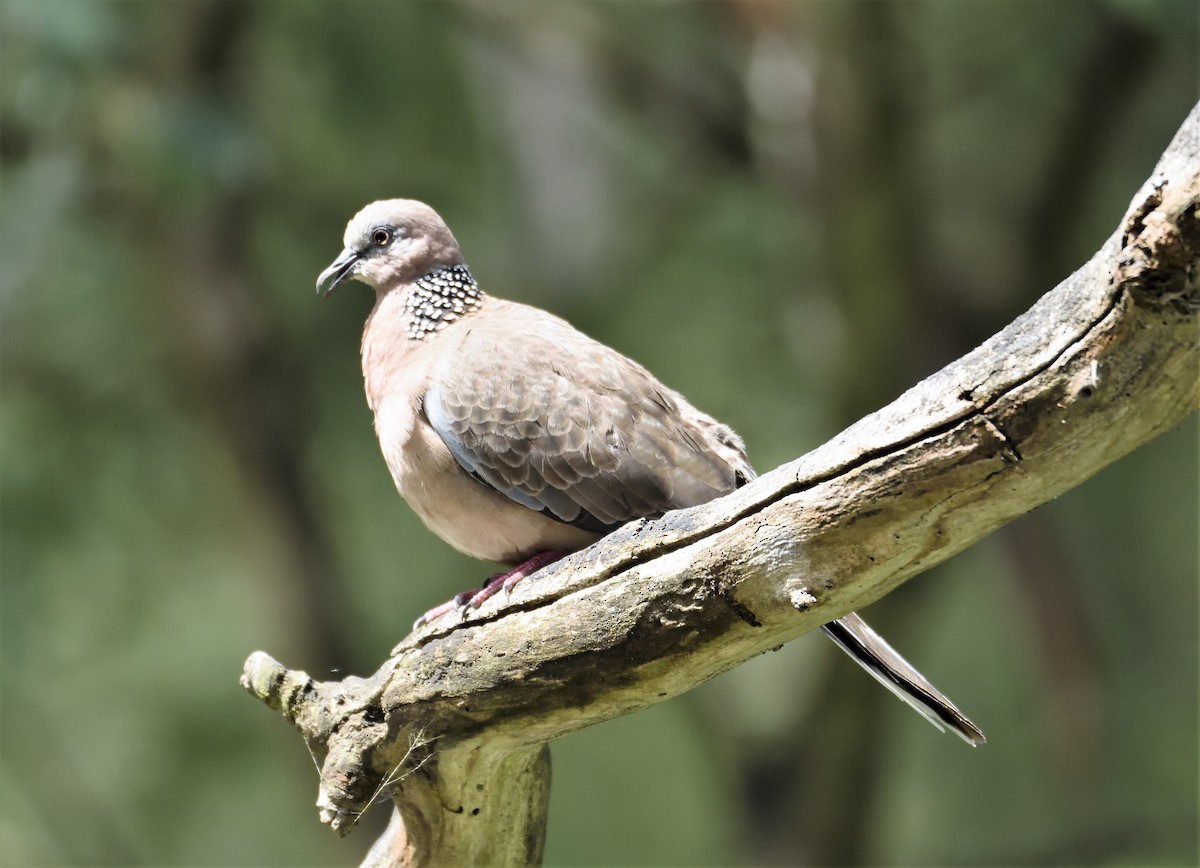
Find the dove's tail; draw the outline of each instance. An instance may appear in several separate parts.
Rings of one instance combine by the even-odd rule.
[[[982,731],[867,624],[858,614],[851,613],[843,618],[823,625],[824,632],[874,677],[941,731],[948,728],[973,747],[983,744],[986,740]]]

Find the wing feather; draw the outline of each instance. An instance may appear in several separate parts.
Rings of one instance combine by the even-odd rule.
[[[557,317],[514,303],[488,299],[497,310],[482,310],[459,337],[459,344],[434,371],[424,397],[424,414],[460,465],[475,478],[518,503],[568,523],[603,532],[638,517],[652,517],[671,509],[698,504],[728,492],[753,475],[740,441],[733,432],[698,411],[631,360],[583,335]]]

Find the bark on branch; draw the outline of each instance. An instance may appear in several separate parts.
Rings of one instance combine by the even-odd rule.
[[[396,807],[392,824],[367,857],[368,865],[536,863],[542,854],[549,787],[548,741],[586,726],[657,703],[884,595],[907,579],[957,553],[1007,522],[1073,487],[1200,408],[1200,113],[1194,108],[1117,230],[1088,263],[993,338],[818,449],[722,499],[654,521],[635,522],[517,586],[510,598],[495,597],[460,624],[444,618],[406,638],[371,677],[319,683],[257,651],[246,663],[243,685],[295,724],[322,766],[318,804],[322,821],[344,835],[374,799],[390,796]]]

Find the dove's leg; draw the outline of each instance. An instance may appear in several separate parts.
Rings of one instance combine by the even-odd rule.
[[[428,611],[415,622],[414,629],[418,629],[446,613],[458,610],[463,611],[476,608],[499,591],[509,592],[518,582],[545,566],[566,556],[568,552],[556,550],[548,550],[539,553],[509,571],[494,574],[487,579],[482,588],[466,591],[458,594],[452,599]]]
[[[566,556],[568,552],[556,550],[546,550],[535,555],[511,570],[493,575],[485,582],[484,586],[473,594],[464,604],[464,608],[469,609],[476,608],[499,591],[509,592],[518,582],[542,568]]]

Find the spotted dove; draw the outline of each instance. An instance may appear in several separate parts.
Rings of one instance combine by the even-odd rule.
[[[318,278],[317,290],[326,294],[350,278],[374,287],[377,299],[363,331],[362,356],[365,389],[384,457],[401,495],[434,533],[465,554],[514,567],[473,591],[427,613],[426,621],[457,607],[471,607],[566,553],[583,548],[626,522],[705,502],[734,490],[755,476],[739,436],[654,378],[645,368],[542,310],[487,295],[476,284],[448,227],[429,206],[410,199],[372,202],[351,219],[344,234],[344,250]],[[971,745],[984,742],[981,731],[856,615],[823,625],[826,633],[874,676],[939,728],[947,726]]]

